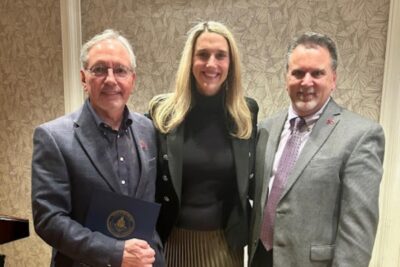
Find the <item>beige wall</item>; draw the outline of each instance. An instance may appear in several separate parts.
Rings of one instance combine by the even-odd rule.
[[[283,81],[283,57],[286,45],[291,37],[305,30],[321,31],[331,36],[337,41],[340,54],[338,91],[334,96],[339,102],[351,109],[375,120],[379,120],[389,6],[389,0],[354,1],[342,0],[335,1],[315,0],[311,1],[297,0],[215,0],[193,1],[171,0],[165,1],[127,0],[81,0],[82,16],[82,37],[83,41],[99,31],[109,27],[122,31],[132,40],[138,59],[138,85],[130,103],[131,108],[142,112],[146,111],[148,102],[153,95],[168,91],[173,79],[187,30],[197,21],[207,19],[217,20],[226,23],[233,31],[241,48],[244,70],[243,77],[247,95],[254,97],[260,104],[260,118],[264,117],[288,104]],[[30,200],[30,161],[32,149],[31,139],[34,126],[61,115],[64,109],[62,70],[62,58],[60,12],[59,1],[49,0],[1,0],[0,5],[0,119],[1,133],[0,143],[2,150],[0,157],[0,213],[12,215],[31,219]],[[50,249],[36,236],[31,227],[31,237],[0,246],[0,254],[6,254],[7,266],[48,266]]]
[[[32,135],[34,126],[63,114],[62,57],[60,22],[60,7],[58,1],[50,0],[1,0],[0,5],[0,128],[0,214],[4,214],[31,219],[30,188],[30,167],[32,148]],[[49,249],[34,233],[31,223],[30,227],[31,237],[14,242],[0,245],[0,253],[6,255],[6,266],[48,266]]]
[[[339,68],[339,86],[336,99],[349,108],[375,120],[379,118],[389,4],[389,0],[354,1],[342,0],[333,1],[321,0],[308,1],[300,0],[214,0],[193,1],[171,0],[167,1],[125,0],[114,1],[106,0],[81,0],[82,18],[82,39],[86,40],[94,34],[108,27],[112,27],[125,33],[131,40],[134,45],[138,59],[138,72],[139,86],[131,101],[132,106],[140,111],[146,110],[148,101],[154,94],[169,91],[169,85],[174,76],[186,33],[195,22],[202,20],[216,20],[226,23],[234,32],[242,54],[244,69],[243,77],[247,94],[257,99],[261,107],[261,118],[287,105],[288,101],[283,80],[284,68],[283,59],[288,41],[295,35],[306,30],[325,32],[337,41],[340,53]]]

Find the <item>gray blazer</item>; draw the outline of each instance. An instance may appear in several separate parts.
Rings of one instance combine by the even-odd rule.
[[[316,124],[290,176],[276,211],[273,248],[274,267],[305,266],[336,266],[367,267],[370,260],[378,222],[378,199],[384,152],[384,134],[380,125],[338,106],[334,101],[330,101]],[[259,135],[256,154],[256,170],[254,210],[252,214],[251,241],[249,248],[249,261],[251,265],[260,234],[260,230],[274,158],[280,139],[281,132],[287,116],[287,110],[263,122],[259,127]]]
[[[80,110],[39,126],[34,133],[34,147],[32,163],[32,207],[35,230],[42,239],[54,248],[52,258],[51,266],[81,266],[87,264],[93,266],[120,266],[123,254],[124,242],[109,237],[97,232],[93,232],[82,226],[84,221],[93,190],[98,189],[121,193],[117,177],[113,170],[110,157],[102,148],[106,146],[105,142],[86,104]],[[156,172],[156,149],[155,132],[150,120],[136,113],[130,113],[133,121],[131,128],[136,142],[142,168],[136,194],[131,193],[132,197],[150,201],[154,201]],[[159,254],[161,244],[156,236],[152,246]]]

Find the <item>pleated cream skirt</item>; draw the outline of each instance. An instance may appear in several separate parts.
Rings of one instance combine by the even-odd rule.
[[[230,249],[227,243],[223,230],[209,231],[196,231],[178,228],[174,228],[171,233],[169,238],[166,243],[165,250],[166,266],[169,267],[243,267],[243,249],[234,250]]]

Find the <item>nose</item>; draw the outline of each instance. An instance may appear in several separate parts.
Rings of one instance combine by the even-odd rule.
[[[310,73],[307,72],[304,76],[302,80],[301,85],[304,87],[309,87],[313,86],[313,78]]]
[[[105,82],[107,82],[116,83],[116,79],[113,71],[113,68],[108,68],[108,74],[107,74]]]
[[[215,63],[216,59],[214,55],[212,55],[208,58],[206,66],[209,67],[211,67],[215,65]]]

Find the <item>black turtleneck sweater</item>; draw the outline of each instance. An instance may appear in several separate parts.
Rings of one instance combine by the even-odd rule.
[[[222,89],[220,93],[214,96],[203,96],[195,93],[195,104],[187,116],[184,123],[183,165],[181,207],[178,222],[178,227],[194,230],[212,230],[224,228],[227,218],[230,213],[233,203],[237,198],[237,189],[233,155],[232,150],[231,137],[227,128],[227,122],[223,102],[224,94]]]

